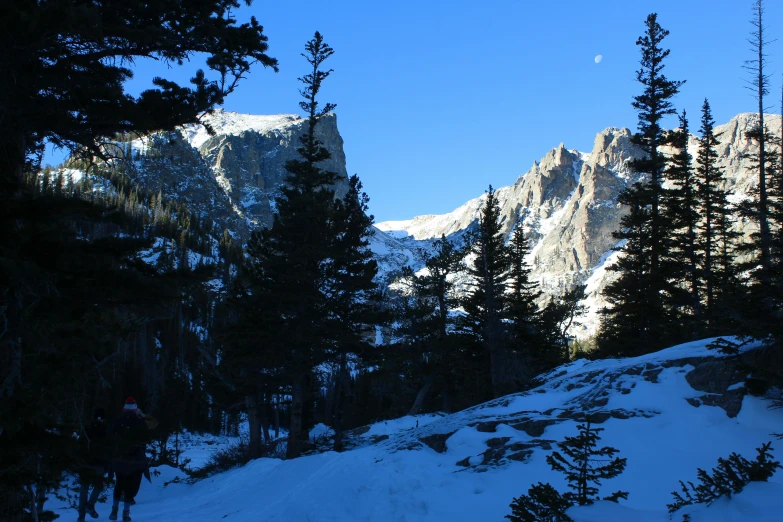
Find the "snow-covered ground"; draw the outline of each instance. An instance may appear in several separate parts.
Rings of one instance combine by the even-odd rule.
[[[233,522],[457,521],[503,521],[513,498],[527,491],[530,485],[542,480],[565,492],[565,480],[545,463],[547,441],[558,441],[577,432],[575,416],[585,411],[605,414],[601,445],[614,445],[629,462],[624,474],[605,483],[601,493],[608,494],[621,488],[631,494],[617,505],[606,502],[568,511],[575,522],[662,522],[670,520],[666,507],[680,479],[695,481],[697,467],[712,469],[720,458],[735,451],[752,460],[761,443],[775,439],[770,433],[783,431],[783,410],[770,410],[766,399],[745,395],[738,415],[732,419],[723,408],[703,404],[696,408],[688,400],[718,395],[692,389],[685,375],[717,353],[708,351],[704,340],[633,359],[573,362],[552,372],[544,385],[529,392],[508,396],[450,415],[428,415],[385,421],[353,432],[353,449],[342,453],[326,452],[288,461],[266,458],[192,484],[168,482],[183,473],[167,467],[150,484],[144,482],[132,512],[133,521]],[[741,494],[706,507],[681,509],[672,519],[680,521],[683,513],[691,513],[692,521],[770,522],[783,520],[783,472],[779,472],[769,483],[751,483]],[[531,449],[525,457],[491,459],[493,449],[515,445]],[[321,425],[310,435],[328,437],[330,431]],[[77,518],[74,511],[56,510],[65,520]],[[97,510],[105,517],[110,506],[100,505]],[[733,381],[727,389],[736,390],[743,385]],[[783,450],[776,448],[779,460]]]

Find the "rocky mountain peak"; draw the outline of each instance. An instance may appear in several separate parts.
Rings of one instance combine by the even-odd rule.
[[[599,166],[616,170],[635,155],[635,148],[631,141],[632,134],[629,129],[611,127],[605,129],[597,134],[594,143],[593,148],[586,161],[590,166]],[[626,169],[619,169],[624,172]]]
[[[563,175],[564,173],[573,175],[576,164],[581,161],[580,154],[576,151],[569,151],[562,142],[558,147],[552,149],[546,153],[544,157],[534,163],[533,167],[525,174],[517,180],[517,184],[524,183],[527,176],[543,176],[554,180]],[[533,182],[528,179],[527,182]],[[576,175],[579,174],[577,169]]]

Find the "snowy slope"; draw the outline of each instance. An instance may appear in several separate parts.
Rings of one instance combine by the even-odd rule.
[[[593,413],[604,429],[602,443],[618,448],[629,463],[623,476],[605,483],[604,491],[629,490],[629,499],[617,505],[602,502],[587,508],[573,508],[569,513],[576,522],[663,522],[669,520],[665,505],[681,479],[694,481],[697,467],[712,469],[718,458],[734,451],[752,459],[755,448],[772,438],[770,433],[783,431],[783,410],[769,410],[765,399],[745,395],[741,383],[745,378],[732,359],[719,357],[706,349],[703,340],[634,359],[571,363],[552,372],[546,384],[529,392],[507,396],[452,415],[409,417],[352,431],[351,450],[342,453],[326,452],[290,461],[263,459],[194,484],[175,483],[162,487],[177,474],[166,468],[153,484],[144,483],[132,512],[134,521],[207,522],[226,520],[235,522],[420,521],[503,521],[512,498],[526,492],[531,483],[548,481],[562,491],[566,487],[563,479],[548,468],[544,459],[553,443],[576,433],[577,419],[585,412]],[[779,473],[768,483],[754,483],[730,501],[721,500],[709,508],[682,510],[673,520],[681,520],[681,513],[692,512],[692,521],[779,521],[783,502],[783,474]],[[109,508],[103,505],[98,508],[103,517]],[[741,405],[739,412],[731,411],[734,403]]]
[[[369,239],[369,248],[378,264],[378,273],[375,280],[388,283],[392,277],[405,266],[409,266],[415,270],[419,269],[423,266],[421,250],[429,245],[425,241],[412,246],[391,235],[373,227],[372,234]]]

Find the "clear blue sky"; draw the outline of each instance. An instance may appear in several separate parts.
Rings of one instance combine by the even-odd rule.
[[[482,193],[490,183],[497,187],[511,184],[550,149],[562,142],[568,147],[590,152],[596,132],[610,126],[635,128],[637,120],[630,101],[641,89],[635,79],[640,53],[635,43],[648,13],[657,11],[660,24],[671,32],[665,43],[671,51],[665,72],[670,79],[688,80],[674,104],[688,112],[692,128],[697,130],[703,98],[709,97],[717,123],[723,123],[738,112],[753,111],[756,103],[745,86],[749,75],[741,66],[752,56],[748,42],[752,0],[563,1],[489,0],[482,2],[456,0],[375,2],[371,1],[277,2],[258,0],[238,12],[240,18],[256,15],[269,38],[270,54],[280,60],[280,73],[258,67],[225,103],[226,110],[257,114],[298,113],[298,77],[307,72],[300,51],[316,29],[336,51],[327,64],[335,71],[325,84],[321,101],[337,103],[338,126],[345,141],[348,172],[359,174],[371,199],[369,207],[379,221],[447,212]],[[770,37],[768,71],[773,75],[769,102],[774,113],[780,110],[783,39],[779,23],[783,18],[783,1],[766,0],[766,17]],[[195,66],[177,72],[142,62],[128,91],[134,93],[147,85],[154,74],[182,80]],[[597,54],[604,55],[601,64],[593,61]]]

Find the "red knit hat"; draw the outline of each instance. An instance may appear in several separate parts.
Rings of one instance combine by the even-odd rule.
[[[135,399],[131,396],[130,396],[125,400],[124,411],[136,411],[137,409],[137,405]]]

